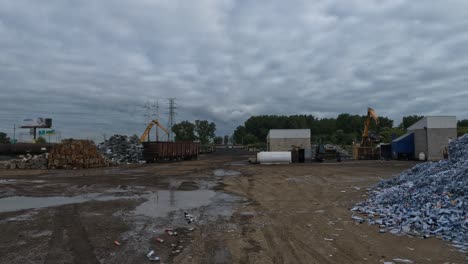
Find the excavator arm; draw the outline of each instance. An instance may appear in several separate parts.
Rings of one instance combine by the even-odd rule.
[[[376,113],[372,108],[368,108],[367,117],[365,122],[364,131],[363,130],[361,145],[364,145],[365,141],[368,139],[369,135],[369,130],[371,119],[373,119],[377,124],[378,122],[378,117]]]
[[[141,137],[140,136],[140,141],[142,142],[146,141],[153,126],[155,126],[155,125],[160,128],[168,135],[169,135],[169,132],[167,128],[166,128],[157,121],[159,120],[152,120],[148,125],[145,130]]]

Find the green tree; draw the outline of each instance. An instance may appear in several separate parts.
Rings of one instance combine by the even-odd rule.
[[[457,123],[457,132],[458,136],[461,136],[468,133],[468,119],[463,119],[465,120],[459,120]]]
[[[46,139],[44,137],[40,136],[36,139],[36,143],[43,144],[47,143]]]
[[[458,137],[463,136],[463,135],[468,133],[468,127],[458,127],[457,131],[457,135]]]
[[[383,128],[393,128],[393,125],[394,121],[386,117],[379,117],[378,120],[378,131]]]
[[[250,133],[247,133],[243,139],[244,145],[255,144],[260,142],[256,136]]]
[[[216,136],[214,139],[214,143],[218,145],[224,144],[223,143],[223,138],[220,136]]]
[[[188,121],[183,121],[181,122],[176,124],[172,126],[172,131],[175,135],[175,141],[193,141],[196,139],[195,134],[195,125],[192,123]]]
[[[211,123],[206,120],[196,120],[195,123],[195,132],[199,141],[203,144],[207,144],[213,141],[213,140],[215,136],[216,126],[212,121]]]
[[[393,139],[394,139],[406,133],[406,130],[404,130],[400,128],[392,128],[384,127],[380,132],[381,143],[391,143]]]
[[[465,120],[460,120],[457,122],[457,126],[460,127],[468,127],[468,119],[463,119]]]
[[[414,124],[418,121],[422,119],[425,116],[411,115],[409,116],[404,116],[402,119],[402,121],[398,127],[405,130],[409,127]]]
[[[7,135],[6,133],[2,132],[0,132],[0,143],[3,144],[10,143],[10,139]]]
[[[246,135],[247,134],[247,130],[246,130],[245,126],[238,126],[235,130],[233,136],[235,145],[236,144],[243,144],[243,139]]]

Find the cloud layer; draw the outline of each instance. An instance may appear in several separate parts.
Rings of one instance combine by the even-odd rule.
[[[216,0],[181,1],[177,0],[62,1],[0,0],[0,131],[12,132],[12,126],[24,118],[44,116],[54,118],[56,129],[62,131],[62,136],[101,139],[103,134],[123,133],[140,134],[144,129],[144,102],[160,98],[162,120],[166,122],[166,97],[177,97],[177,120],[209,119],[217,124],[219,135],[228,134],[252,114],[313,114],[321,117],[334,116],[343,112],[364,114],[368,106],[374,107],[380,115],[390,116],[398,122],[402,116],[411,114],[432,115],[456,115],[459,119],[468,118],[468,74],[468,2],[464,0],[426,1],[396,0],[391,1],[369,0],[274,1]]]

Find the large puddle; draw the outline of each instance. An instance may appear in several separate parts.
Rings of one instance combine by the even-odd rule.
[[[148,200],[137,206],[134,213],[138,215],[142,215],[152,217],[162,217],[173,211],[182,210],[188,210],[208,205],[213,202],[214,197],[216,196],[216,192],[209,190],[180,191],[179,191],[180,190],[159,190],[151,193],[144,197]]]
[[[5,212],[10,212],[29,209],[35,209],[81,203],[91,201],[108,201],[122,199],[145,199],[145,201],[138,205],[132,213],[135,215],[141,215],[154,218],[167,216],[170,212],[182,210],[189,211],[201,207],[205,207],[206,212],[211,215],[229,215],[231,211],[230,206],[232,203],[239,200],[239,198],[225,193],[218,193],[214,191],[206,189],[201,189],[192,191],[174,190],[160,190],[139,195],[115,195],[107,193],[93,193],[74,196],[33,197],[25,196],[12,196],[0,199],[0,213]],[[108,192],[117,193],[115,189],[109,189]]]
[[[48,207],[58,206],[70,204],[81,203],[94,200],[95,201],[107,201],[125,198],[136,198],[134,197],[123,197],[107,195],[103,195],[95,193],[81,195],[69,197],[64,196],[44,197],[13,196],[0,199],[0,212],[6,212],[17,211],[27,209],[34,209]]]
[[[214,176],[218,177],[229,176],[237,176],[241,174],[239,171],[230,170],[218,169],[213,171]]]

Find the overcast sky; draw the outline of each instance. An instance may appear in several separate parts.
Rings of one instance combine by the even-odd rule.
[[[368,106],[375,108],[378,114],[400,121],[402,116],[411,114],[430,115],[456,115],[458,119],[468,118],[468,0],[300,0],[296,1],[274,0],[191,0],[46,0],[0,0],[0,131],[12,132],[12,126],[25,118],[51,117],[63,137],[93,138],[99,140],[114,133],[141,134],[144,129],[144,105],[147,100],[160,99],[162,121],[167,124],[166,97],[177,97],[177,121],[203,119],[216,122],[219,135],[229,134],[251,115],[270,114],[311,114],[321,117],[331,117],[343,112],[364,115]]]

